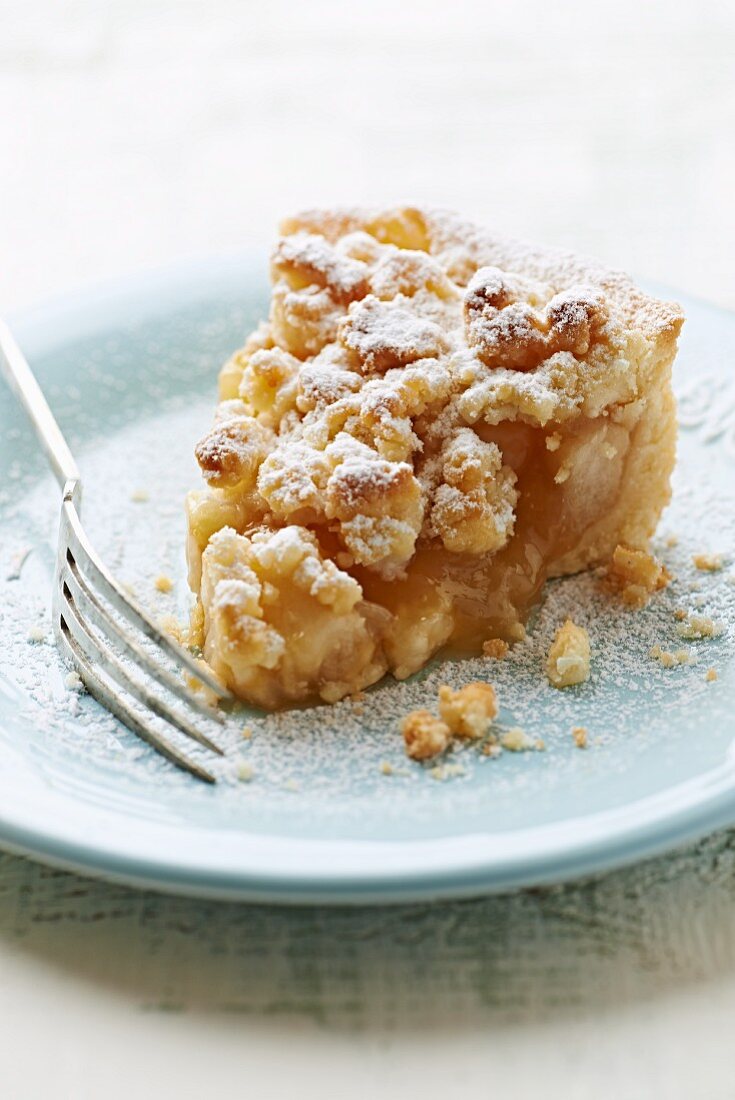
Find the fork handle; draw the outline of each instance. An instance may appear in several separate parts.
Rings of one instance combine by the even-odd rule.
[[[75,489],[80,480],[79,470],[66,442],[37,381],[27,361],[6,324],[0,318],[0,368],[11,389],[25,409],[61,488]]]

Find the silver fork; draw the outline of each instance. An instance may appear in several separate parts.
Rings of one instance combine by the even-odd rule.
[[[8,383],[26,411],[62,490],[61,518],[52,611],[54,632],[61,652],[73,664],[90,694],[161,755],[199,779],[213,784],[216,778],[169,739],[171,727],[210,751],[223,756],[223,751],[200,726],[197,719],[222,724],[225,717],[187,686],[181,674],[188,673],[212,691],[220,701],[230,698],[228,690],[185,649],[159,628],[131,595],[125,592],[102,563],[87,539],[80,519],[82,487],[80,472],[28,363],[4,321],[0,319],[0,366]],[[155,643],[155,649],[141,644],[143,637]],[[178,707],[168,700],[167,695],[183,705]]]

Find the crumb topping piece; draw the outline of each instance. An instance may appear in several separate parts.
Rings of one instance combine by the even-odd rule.
[[[483,654],[492,659],[502,660],[506,657],[509,651],[509,646],[507,642],[499,638],[492,638],[486,640],[483,644]]]
[[[512,752],[543,751],[545,746],[542,740],[531,737],[525,730],[520,727],[513,727],[506,732],[500,739],[500,743],[503,749]]]
[[[716,572],[722,570],[724,562],[722,554],[699,553],[692,556],[693,563],[698,570],[708,572]]]
[[[690,640],[701,640],[719,637],[724,631],[723,625],[715,621],[710,617],[693,614],[689,614],[684,621],[678,624],[676,630],[680,637]]]
[[[441,685],[438,692],[440,717],[454,736],[462,738],[477,739],[483,737],[487,732],[498,711],[498,706],[495,690],[489,683],[478,681],[467,685],[457,691],[453,691],[448,685]]]
[[[446,751],[451,741],[451,732],[448,726],[425,709],[419,709],[408,714],[401,720],[401,731],[403,735],[406,753],[411,758],[417,760],[424,760],[432,758]]]
[[[447,550],[456,553],[484,554],[497,551],[507,544],[513,532],[515,516],[514,510],[518,497],[515,487],[517,477],[509,468],[502,465],[502,456],[497,444],[482,442],[471,429],[461,428],[444,442],[437,464],[440,470],[439,484],[434,491],[427,527],[428,534],[439,538]]]
[[[590,645],[588,633],[585,629],[576,625],[570,618],[557,631],[546,660],[546,673],[550,683],[557,688],[561,688],[582,683],[588,680],[590,673]]]
[[[689,651],[685,649],[680,649],[673,652],[664,649],[658,644],[651,648],[650,653],[651,658],[658,661],[665,668],[672,668],[681,665],[690,663],[691,655]]]
[[[639,609],[647,604],[652,594],[666,587],[672,579],[666,567],[647,551],[619,544],[616,548],[607,571],[608,582],[620,593],[622,601],[629,607]]]
[[[495,267],[487,266],[478,270],[470,281],[464,296],[464,313],[467,342],[487,366],[529,371],[559,352],[568,352],[578,355],[585,355],[606,318],[600,292],[591,286],[576,286],[550,297],[543,308],[539,308],[541,300],[549,297],[544,288],[516,275],[509,275]]]
[[[588,746],[588,732],[585,727],[577,726],[572,728],[572,736],[576,747],[580,749],[586,749]]]

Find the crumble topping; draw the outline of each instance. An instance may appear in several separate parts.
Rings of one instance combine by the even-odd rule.
[[[678,308],[643,296],[626,277],[573,257],[533,249],[493,237],[448,215],[407,208],[389,211],[311,211],[286,220],[272,257],[270,315],[225,365],[220,376],[220,404],[215,422],[195,451],[207,487],[188,500],[190,583],[199,596],[200,638],[205,655],[235,694],[270,707],[313,695],[329,701],[366,687],[389,670],[400,680],[419,670],[439,647],[460,641],[472,616],[501,642],[524,638],[523,619],[545,576],[564,575],[604,561],[622,535],[644,544],[668,493],[674,426],[668,374],[682,317]],[[554,500],[540,524],[581,531],[577,544],[525,548],[534,500]],[[289,572],[275,560],[301,542],[299,565]],[[507,567],[518,575],[518,591],[506,592],[501,577]],[[316,631],[315,645],[291,652],[307,629]],[[644,479],[645,492],[626,489]]]
[[[719,637],[724,631],[722,624],[716,622],[710,617],[693,614],[689,614],[684,621],[677,624],[676,631],[680,637],[690,640],[700,640]]]
[[[554,640],[549,650],[546,662],[546,673],[550,683],[557,688],[561,688],[583,683],[590,677],[590,648],[589,637],[585,629],[574,624],[571,619],[567,619],[563,625],[557,629]]]
[[[444,763],[431,768],[429,774],[434,780],[443,781],[460,776],[465,774],[465,770],[460,764]]]
[[[401,730],[404,739],[406,754],[414,760],[425,760],[441,754],[448,748],[451,740],[451,732],[448,726],[425,709],[420,709],[407,714],[401,721]]]
[[[666,587],[671,582],[671,575],[663,564],[647,551],[619,544],[615,549],[607,571],[608,581],[620,594],[622,600],[627,606],[638,609],[646,605],[652,594]]]
[[[449,746],[453,737],[475,740],[485,736],[498,712],[496,693],[491,684],[477,680],[455,691],[447,685],[440,685],[438,692],[439,719],[425,709],[411,712],[402,719],[401,726],[407,754],[414,759],[423,760],[443,753]]]
[[[155,578],[154,585],[155,588],[159,593],[166,594],[170,593],[174,587],[174,582],[171,577],[162,574]]]
[[[506,732],[500,739],[500,743],[503,749],[513,752],[542,751],[545,747],[543,741],[533,738],[529,735],[520,727],[513,727]]]
[[[580,749],[584,749],[588,748],[589,741],[588,740],[588,730],[584,727],[578,726],[572,728],[572,736],[576,747]]]
[[[658,644],[651,648],[650,653],[651,658],[660,662],[663,667],[670,668],[689,663],[691,659],[691,655],[689,651],[685,649],[680,649],[673,652],[665,650]]]
[[[505,658],[509,651],[509,646],[507,642],[499,638],[492,638],[487,640],[483,644],[483,654],[488,657],[494,659],[501,660]]]
[[[496,444],[483,442],[468,428],[458,430],[444,442],[437,463],[424,473],[425,486],[434,478],[439,482],[431,495],[431,503],[425,531],[428,535],[439,538],[446,549],[455,553],[486,554],[502,548],[512,535],[518,494],[515,490],[516,476],[509,468],[502,465],[502,455]]]
[[[79,674],[75,671],[69,671],[64,678],[64,686],[70,691],[80,693],[84,691],[84,684]]]
[[[448,685],[441,685],[438,692],[440,717],[454,736],[462,738],[479,739],[485,735],[498,711],[497,697],[494,688],[488,683],[478,681],[469,684],[455,692]]]
[[[709,572],[716,572],[722,569],[724,563],[722,554],[698,553],[692,556],[693,563],[698,570]]]
[[[718,674],[716,669],[712,667],[708,669],[705,675],[705,680],[708,682],[715,682],[718,678]]]
[[[557,353],[568,352],[577,355],[585,355],[607,319],[600,291],[590,286],[573,287],[558,294],[550,295],[549,288],[514,275],[510,276],[497,268],[488,266],[477,271],[470,281],[464,296],[464,318],[467,343],[476,350],[479,357],[487,366],[529,371]]]

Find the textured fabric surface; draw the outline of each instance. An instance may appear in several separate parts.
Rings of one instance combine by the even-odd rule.
[[[132,1084],[157,1095],[200,1096],[209,1082],[238,1089],[245,1081],[257,1096],[322,1095],[328,1080],[331,1095],[398,1095],[405,1086],[437,1098],[461,1084],[482,1097],[506,1088],[515,1097],[555,1096],[724,1097],[732,1095],[728,1031],[735,995],[735,837],[724,832],[672,856],[583,883],[465,902],[376,909],[292,909],[218,904],[143,893],[79,878],[10,856],[0,857],[1,1061],[14,1096],[36,1096],[55,1079],[63,1081],[63,1096],[128,1095]],[[31,1025],[44,1053],[41,1061],[32,1056]]]

